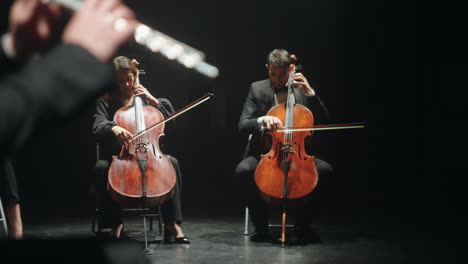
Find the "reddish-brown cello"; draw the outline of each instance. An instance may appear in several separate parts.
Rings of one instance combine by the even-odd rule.
[[[255,179],[258,186],[261,191],[269,196],[280,198],[287,198],[292,199],[302,197],[312,192],[318,181],[318,173],[315,166],[314,157],[307,154],[304,147],[305,138],[311,136],[311,130],[295,132],[268,132],[272,139],[272,146],[270,150],[267,154],[263,155],[255,173]],[[278,105],[272,108],[267,114],[269,116],[274,116],[280,119],[286,127],[312,127],[314,120],[312,112],[304,106],[292,103],[294,94],[289,94],[287,103]]]
[[[137,138],[129,144],[123,146],[119,156],[114,156],[108,172],[109,191],[113,199],[122,205],[135,207],[142,206],[155,207],[163,203],[172,197],[174,188],[176,181],[176,173],[172,164],[167,156],[160,151],[159,144],[159,139],[164,133],[164,124]],[[120,126],[124,128],[133,134],[136,134],[146,130],[146,124],[153,124],[160,123],[164,118],[161,112],[152,106],[147,105],[143,105],[143,101],[139,96],[135,96],[133,106],[122,107],[114,114],[114,121]],[[135,86],[139,85],[138,73],[137,75]]]

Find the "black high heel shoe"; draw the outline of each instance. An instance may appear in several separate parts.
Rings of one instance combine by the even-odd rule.
[[[172,232],[167,229],[165,229],[164,232],[164,242],[167,243],[187,244],[190,244],[190,242],[189,238],[184,236],[185,237],[178,237],[178,238],[174,236]]]

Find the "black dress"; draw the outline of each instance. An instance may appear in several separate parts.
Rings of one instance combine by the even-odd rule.
[[[106,98],[99,98],[96,104],[97,109],[94,118],[94,122],[93,131],[96,137],[98,160],[95,167],[96,185],[101,198],[99,204],[101,215],[99,224],[101,228],[108,228],[115,227],[123,222],[121,213],[120,206],[110,199],[107,187],[107,178],[109,166],[112,160],[112,156],[118,155],[121,149],[121,146],[113,134],[111,128],[117,125],[113,120],[116,111],[123,106],[120,102],[111,100]],[[178,225],[182,224],[181,196],[182,182],[179,164],[176,158],[169,156],[169,158],[176,171],[176,182],[173,196],[161,206],[162,214],[164,222],[175,220]],[[156,108],[166,117],[175,112],[173,107],[169,100],[162,98],[158,98],[159,104]]]

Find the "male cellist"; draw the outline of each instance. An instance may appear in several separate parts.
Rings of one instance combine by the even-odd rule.
[[[290,72],[293,68],[296,58],[284,49],[275,49],[268,54],[266,64],[269,78],[252,83],[239,121],[238,127],[240,132],[252,136],[246,148],[244,159],[239,163],[236,169],[236,175],[246,182],[247,188],[247,204],[252,221],[255,227],[255,232],[250,239],[255,242],[265,242],[272,241],[268,226],[267,205],[259,195],[254,178],[254,174],[262,154],[266,153],[264,131],[273,131],[283,126],[282,122],[277,117],[267,116],[267,112],[275,105],[285,103],[287,95],[287,84]],[[295,73],[293,77],[294,92],[296,103],[306,106],[313,112],[316,122],[320,123],[329,122],[329,113],[306,78],[302,73]],[[296,218],[295,231],[300,242],[312,242],[318,239],[310,230],[309,224],[310,220],[309,211],[306,206]],[[325,161],[315,158],[315,163],[320,177],[325,177],[333,171],[332,167]]]

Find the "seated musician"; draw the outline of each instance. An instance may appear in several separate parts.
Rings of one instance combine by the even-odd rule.
[[[112,160],[112,155],[116,156],[120,153],[122,145],[130,142],[133,138],[131,133],[125,129],[117,125],[113,120],[115,112],[122,107],[133,105],[135,96],[140,96],[146,104],[155,107],[166,117],[174,112],[172,105],[167,99],[153,97],[149,91],[144,87],[140,85],[134,86],[138,70],[136,66],[137,62],[123,56],[118,56],[113,61],[116,72],[117,85],[119,89],[112,93],[98,99],[96,112],[94,116],[94,125],[93,130],[97,140],[99,148],[99,159],[96,165],[96,173],[98,189],[101,198],[100,203],[101,215],[99,224],[103,228],[111,228],[110,237],[118,238],[122,236],[123,224],[120,207],[114,201],[110,199],[107,187],[107,181],[108,170]],[[181,198],[181,190],[182,184],[179,164],[176,158],[168,156],[176,172],[176,182],[172,198],[165,202],[161,207],[163,219],[165,226],[164,241],[185,244],[190,243],[189,239],[185,237],[180,225],[182,223]]]
[[[280,120],[273,116],[267,116],[267,112],[275,105],[285,103],[287,95],[287,83],[295,57],[283,49],[275,49],[268,54],[266,67],[270,78],[252,83],[246,100],[243,109],[238,126],[241,133],[252,136],[247,146],[243,160],[239,163],[236,169],[236,175],[247,185],[247,204],[250,216],[255,228],[255,232],[250,239],[255,242],[267,242],[272,240],[268,224],[267,203],[259,196],[259,191],[254,178],[254,174],[261,158],[260,154],[265,154],[270,149],[266,149],[264,130],[272,131],[283,126]],[[311,87],[303,73],[295,73],[293,79],[294,91],[296,103],[306,106],[314,115],[316,121],[329,121],[328,111],[318,97],[315,90]],[[307,201],[302,210],[297,210],[295,228],[296,236],[300,241],[311,242],[318,239],[310,229],[310,211]],[[334,169],[325,161],[315,158],[315,162],[320,180],[331,174]],[[307,196],[306,201],[310,200]]]

